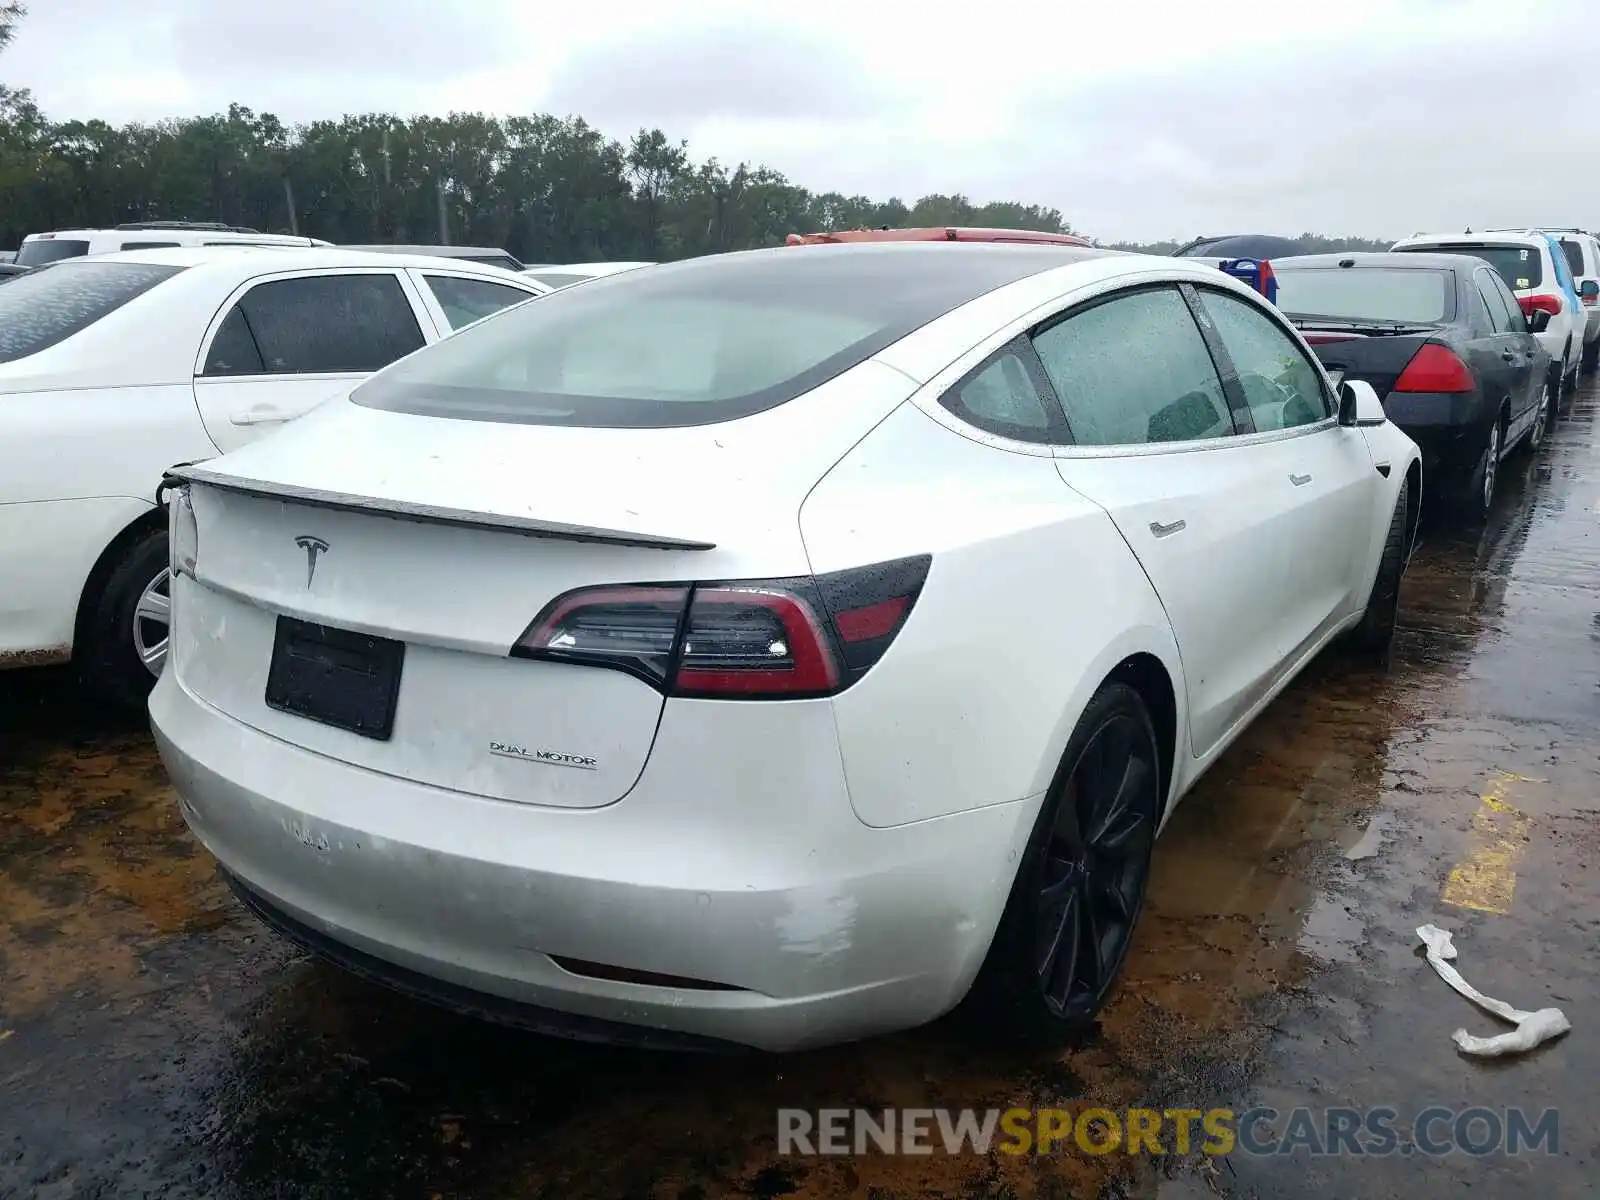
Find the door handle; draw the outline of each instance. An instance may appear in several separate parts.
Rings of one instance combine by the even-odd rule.
[[[1308,474],[1302,475],[1292,473],[1288,476],[1291,482],[1296,487],[1303,486],[1312,482],[1312,476]]]
[[[1164,525],[1158,522],[1151,522],[1149,527],[1153,535],[1160,539],[1181,531],[1186,528],[1186,521],[1181,519],[1170,524]]]
[[[256,408],[244,412],[231,414],[230,422],[237,426],[246,426],[273,423],[282,423],[289,419],[287,415],[277,408]]]

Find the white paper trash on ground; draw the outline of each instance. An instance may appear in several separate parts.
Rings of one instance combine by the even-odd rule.
[[[1571,1023],[1559,1008],[1547,1008],[1532,1012],[1521,1011],[1502,1001],[1485,996],[1467,983],[1449,961],[1457,957],[1451,933],[1427,923],[1415,931],[1427,949],[1427,960],[1446,983],[1459,993],[1486,1011],[1516,1026],[1513,1030],[1488,1038],[1475,1037],[1462,1028],[1452,1034],[1455,1045],[1465,1054],[1482,1057],[1495,1057],[1524,1052],[1571,1030]]]

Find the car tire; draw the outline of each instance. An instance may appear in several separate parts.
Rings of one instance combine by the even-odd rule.
[[[1363,655],[1375,657],[1383,668],[1387,668],[1398,612],[1400,588],[1408,558],[1410,481],[1408,477],[1402,483],[1380,557],[1379,565],[1364,613],[1350,640],[1353,648]]]
[[[1600,338],[1585,344],[1580,359],[1580,371],[1584,374],[1592,374],[1600,364]]]
[[[103,702],[119,708],[136,709],[143,707],[165,660],[170,618],[170,584],[167,531],[159,528],[140,533],[122,549],[95,595],[86,597],[75,656],[79,675],[85,689]]]
[[[1555,406],[1549,389],[1546,385],[1541,391],[1537,401],[1538,407],[1535,414],[1534,421],[1524,442],[1524,448],[1530,453],[1536,453],[1542,449],[1548,438],[1550,427],[1555,419]]]
[[[1486,521],[1492,509],[1494,497],[1497,493],[1501,459],[1503,455],[1503,441],[1507,415],[1502,411],[1488,429],[1485,445],[1477,464],[1459,498],[1458,506],[1463,516],[1475,524]]]
[[[1030,835],[1002,917],[964,1009],[984,1039],[1052,1045],[1090,1024],[1108,997],[1125,958],[1144,899],[1164,793],[1159,746],[1149,712],[1138,692],[1122,682],[1107,682],[1097,690],[1078,721]]]

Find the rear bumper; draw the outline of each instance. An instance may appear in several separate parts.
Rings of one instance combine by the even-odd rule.
[[[377,774],[260,734],[198,700],[169,669],[150,698],[155,736],[191,828],[268,920],[363,974],[488,1017],[586,1038],[604,1023],[630,1025],[644,1042],[653,1030],[780,1051],[848,1040],[926,1022],[960,1001],[987,950],[1037,806],[1025,800],[884,830],[865,827],[849,807],[828,702],[790,704],[669,703],[647,768],[626,800],[599,810],[562,810],[484,799]],[[558,958],[681,979],[683,984],[623,981],[564,969]],[[769,756],[737,755],[720,764],[714,748],[732,737],[773,749]]]
[[[1417,443],[1422,459],[1423,479],[1428,490],[1443,493],[1458,490],[1469,483],[1482,455],[1488,432],[1489,416],[1481,412],[1478,398],[1473,395],[1410,393],[1391,393],[1384,400],[1385,410],[1391,421]]]

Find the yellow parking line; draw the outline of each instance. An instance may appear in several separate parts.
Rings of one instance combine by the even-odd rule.
[[[1440,901],[1451,906],[1502,915],[1510,910],[1515,891],[1517,863],[1524,853],[1531,819],[1505,800],[1509,785],[1515,782],[1542,783],[1546,781],[1502,771],[1495,776],[1480,797],[1480,806],[1473,820],[1472,843],[1466,856],[1450,871]]]

